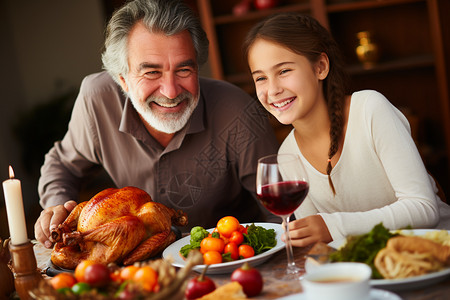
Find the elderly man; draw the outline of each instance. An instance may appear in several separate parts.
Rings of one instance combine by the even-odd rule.
[[[94,171],[103,168],[117,187],[135,186],[148,192],[153,200],[188,213],[189,227],[180,229],[187,233],[192,226],[214,227],[219,218],[232,214],[242,222],[265,221],[269,215],[255,198],[255,173],[258,158],[277,152],[278,145],[263,108],[243,91],[228,83],[199,77],[198,68],[207,61],[208,40],[196,16],[182,1],[168,0],[136,0],[127,4],[115,13],[109,22],[102,61],[107,71],[87,76],[82,83],[73,111],[67,134],[46,155],[39,182],[40,204],[44,209],[35,225],[35,237],[48,248],[54,243],[49,232],[64,220],[76,204],[81,181]]]

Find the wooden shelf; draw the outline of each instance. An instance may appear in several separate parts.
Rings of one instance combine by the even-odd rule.
[[[311,8],[309,2],[305,2],[300,4],[288,5],[278,7],[269,10],[251,11],[243,15],[239,16],[231,15],[232,14],[227,15],[223,15],[214,17],[214,23],[218,25],[224,24],[237,23],[245,21],[254,20],[259,20],[273,14],[285,12],[308,12]]]
[[[332,13],[345,12],[359,10],[364,10],[382,7],[393,6],[413,3],[418,2],[426,2],[426,0],[364,0],[362,1],[352,1],[340,3],[333,4],[329,4],[326,9],[328,13]]]
[[[430,67],[434,67],[434,59],[432,55],[421,55],[419,56],[415,56],[402,58],[395,60],[386,61],[382,61],[370,67],[366,67],[361,64],[352,65],[348,67],[348,71],[350,75],[357,75],[373,73],[379,73],[395,71],[404,70],[402,71],[409,70],[419,68]]]

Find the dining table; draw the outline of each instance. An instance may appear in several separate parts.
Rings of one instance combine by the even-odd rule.
[[[292,295],[301,294],[302,290],[301,280],[284,281],[280,279],[286,270],[287,260],[287,254],[283,247],[281,250],[273,254],[264,262],[253,267],[258,269],[262,275],[264,282],[263,290],[259,295],[251,298],[255,300],[260,299],[278,299]],[[450,275],[448,272],[447,275],[427,285],[420,284],[412,284],[405,287],[404,285],[400,290],[382,288],[398,295],[402,300],[431,300],[450,299]],[[41,243],[34,242],[34,252],[36,257],[37,265],[44,277],[48,277],[46,270],[51,266],[50,261],[51,249],[45,248]],[[298,247],[294,247],[294,259],[297,266],[305,267],[305,256],[311,248],[309,247],[302,248]],[[207,274],[215,283],[217,287],[224,285],[230,282],[231,273],[223,274]],[[200,275],[195,271],[191,271],[190,278]]]

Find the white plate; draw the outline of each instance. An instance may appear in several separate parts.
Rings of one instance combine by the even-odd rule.
[[[228,262],[210,265],[207,270],[207,274],[224,274],[233,272],[236,268],[240,267],[243,263],[248,262],[252,266],[258,265],[264,262],[272,256],[272,255],[285,247],[285,245],[281,238],[283,231],[281,224],[271,223],[253,223],[257,226],[260,226],[266,229],[274,229],[276,233],[276,237],[277,243],[275,247],[263,253],[250,258],[237,260],[237,261]],[[172,264],[177,267],[185,267],[185,262],[179,253],[180,248],[190,243],[190,235],[189,235],[171,244],[163,251],[162,256],[165,260],[171,257],[173,261]],[[193,268],[194,271],[201,273],[206,265],[198,265]],[[254,224],[252,223],[245,223],[244,226]],[[215,229],[212,228],[207,230],[211,232]]]
[[[450,268],[446,268],[441,271],[423,275],[419,276],[402,279],[374,279],[370,281],[370,284],[375,287],[380,288],[398,291],[405,290],[417,289],[437,283],[444,280],[448,276],[450,275]],[[412,235],[419,236],[423,235],[428,232],[437,231],[441,230],[427,229],[415,229],[413,230],[400,230],[399,232],[404,235]],[[312,262],[313,261],[307,259],[305,262],[305,268],[307,272],[318,265]],[[332,247],[338,249],[345,244],[345,240],[341,240],[328,244]]]
[[[369,299],[367,300],[402,300],[402,298],[395,294],[391,292],[383,290],[377,289],[372,289],[370,290]],[[299,293],[297,294],[296,294],[280,298],[277,299],[279,300],[305,300],[307,296],[303,293]]]

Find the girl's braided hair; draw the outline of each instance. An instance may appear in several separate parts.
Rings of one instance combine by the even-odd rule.
[[[348,92],[348,77],[345,71],[343,59],[339,48],[329,31],[320,24],[317,20],[310,16],[296,13],[281,13],[270,17],[254,26],[247,35],[243,45],[245,61],[248,61],[248,55],[249,49],[255,41],[259,38],[274,42],[285,47],[298,54],[304,56],[313,64],[317,62],[321,54],[324,53],[328,56],[330,66],[328,75],[323,81],[323,91],[325,99],[327,103],[330,122],[330,147],[328,153],[327,173],[330,186],[334,195],[336,192],[330,175],[332,170],[331,159],[338,150],[343,133],[344,111],[344,104],[345,96]]]

